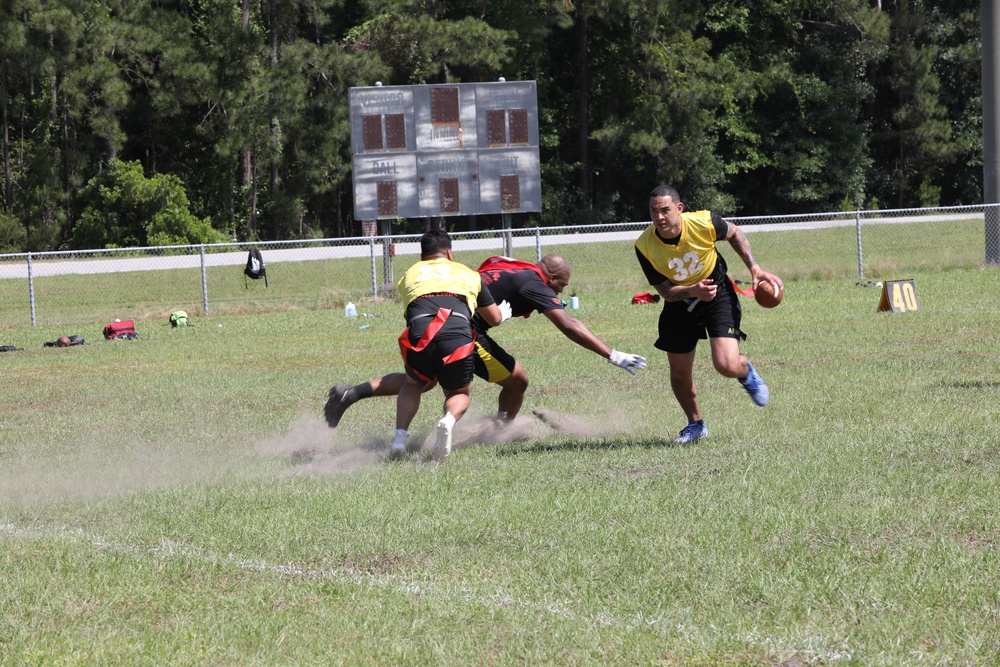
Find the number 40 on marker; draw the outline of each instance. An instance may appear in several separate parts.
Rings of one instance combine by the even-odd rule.
[[[903,312],[913,312],[919,309],[914,283],[912,279],[888,281],[883,282],[883,290],[878,310],[882,311]]]

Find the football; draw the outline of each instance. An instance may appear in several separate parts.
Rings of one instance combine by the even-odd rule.
[[[781,289],[776,287],[769,282],[762,280],[754,291],[754,297],[758,304],[766,308],[772,308],[778,306],[781,302],[783,297],[783,293]]]

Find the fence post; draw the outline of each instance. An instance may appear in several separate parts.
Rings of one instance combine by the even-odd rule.
[[[990,204],[985,207],[984,214],[985,244],[985,265],[992,267],[1000,267],[1000,204]]]
[[[30,313],[31,325],[32,327],[36,326],[36,306],[33,279],[33,269],[31,253],[27,253],[27,267],[29,291]]]
[[[857,246],[858,267],[859,279],[864,279],[863,260],[862,240],[861,229],[861,218],[859,209],[856,213],[856,224]]]
[[[513,257],[512,246],[512,233],[511,231],[512,227],[511,214],[507,213],[501,214],[502,221],[504,244],[504,256]]]
[[[373,235],[369,237],[369,247],[372,288],[373,296],[378,297],[377,270],[375,258],[375,236]]]
[[[205,247],[203,243],[200,247],[201,275],[202,283],[203,309],[204,315],[208,315],[209,308],[207,279]]]
[[[541,238],[540,230],[537,226],[535,229],[536,262],[540,261],[542,257]]]
[[[988,206],[1000,203],[1000,117],[1000,81],[1000,38],[997,33],[1000,26],[1000,2],[996,0],[980,0],[980,31],[982,47],[981,70],[983,145],[983,203]],[[984,211],[985,221],[985,262],[987,266],[1000,266],[1000,222],[997,218],[997,211],[988,208]]]
[[[385,220],[383,223],[382,235],[383,275],[383,284],[387,286],[391,291],[394,284],[393,258],[395,253],[392,235],[392,220]]]

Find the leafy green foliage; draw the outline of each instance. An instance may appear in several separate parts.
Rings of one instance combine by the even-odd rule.
[[[224,240],[223,235],[211,227],[210,220],[197,218],[190,212],[182,181],[177,176],[162,174],[146,179],[140,163],[114,161],[108,170],[90,181],[80,196],[85,203],[73,234],[72,243],[73,248],[102,248],[212,243]]]
[[[12,249],[54,249],[78,237],[79,226],[95,237],[140,238],[136,230],[101,232],[80,216],[85,183],[101,175],[110,159],[141,163],[147,175],[172,174],[182,179],[191,213],[231,238],[273,239],[359,234],[353,208],[348,92],[354,86],[534,79],[538,89],[545,225],[644,219],[646,193],[661,180],[676,185],[688,201],[732,215],[816,212],[875,202],[894,207],[975,203],[981,199],[983,158],[978,1],[935,3],[907,0],[889,4],[858,0],[727,2],[520,0],[273,0],[263,3],[199,0],[181,3],[146,0],[10,0],[0,16],[0,98],[4,107],[2,207],[23,229],[7,235]],[[154,234],[164,241],[185,236],[164,222]],[[454,227],[473,227],[482,221],[455,218]]]
[[[0,252],[19,252],[24,245],[25,237],[25,230],[16,217],[0,210]]]

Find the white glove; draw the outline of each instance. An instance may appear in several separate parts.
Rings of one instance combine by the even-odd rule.
[[[504,322],[512,317],[512,308],[508,301],[504,300],[497,304],[502,316],[501,322]]]
[[[608,361],[613,364],[627,371],[632,375],[635,375],[636,371],[645,369],[647,364],[645,359],[641,356],[625,353],[612,349]]]

